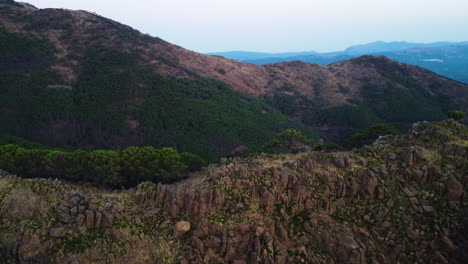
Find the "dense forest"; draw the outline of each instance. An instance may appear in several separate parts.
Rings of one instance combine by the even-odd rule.
[[[35,178],[39,177],[65,180],[75,182],[85,182],[114,188],[134,186],[141,182],[148,181],[170,183],[186,177],[187,172],[198,170],[207,163],[199,156],[189,153],[180,153],[170,148],[157,149],[151,146],[141,147],[129,147],[122,150],[101,150],[89,151],[78,150],[65,152],[60,150],[43,148],[39,149],[32,149],[24,148],[17,145],[9,144],[0,146],[0,168],[7,171],[24,177]]]
[[[403,89],[388,83],[386,88],[376,87],[370,84],[361,88],[362,99],[351,100],[349,104],[324,109],[319,103],[294,91],[292,87],[286,85],[275,94],[257,98],[235,92],[223,82],[197,76],[192,79],[174,78],[153,74],[149,66],[141,63],[141,55],[131,51],[127,52],[97,45],[86,48],[82,64],[78,66],[78,79],[70,84],[57,72],[50,68],[55,59],[55,48],[50,42],[0,30],[0,102],[0,131],[12,135],[16,135],[52,146],[71,149],[80,148],[89,150],[94,148],[117,149],[133,145],[151,145],[159,148],[168,147],[197,154],[209,160],[214,160],[225,155],[241,144],[253,151],[259,151],[263,145],[271,140],[275,134],[287,128],[303,130],[307,136],[316,137],[311,128],[325,124],[351,128],[341,137],[343,139],[377,123],[390,123],[402,132],[407,128],[407,124],[421,120],[441,120],[451,105],[450,99],[441,95],[429,94],[416,80],[383,68],[379,70],[391,78],[413,89]],[[362,63],[362,58],[355,63]]]
[[[298,123],[258,99],[233,91],[224,83],[206,78],[182,79],[162,76],[152,73],[150,68],[139,63],[139,54],[95,46],[87,48],[84,63],[79,66],[79,76],[76,82],[70,84],[65,82],[58,73],[49,68],[54,59],[54,48],[49,42],[2,31],[0,36],[2,40],[0,47],[0,116],[0,130],[7,134],[16,135],[53,146],[75,148],[120,148],[132,145],[152,145],[156,147],[172,147],[179,150],[195,153],[209,159],[219,158],[239,145],[246,145],[253,150],[257,150],[278,132],[287,127],[301,127]],[[310,136],[311,130],[304,129]],[[69,86],[73,89],[63,88]]]

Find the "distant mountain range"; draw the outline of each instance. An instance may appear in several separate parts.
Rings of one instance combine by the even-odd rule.
[[[274,63],[294,61],[301,61],[309,63],[324,65],[353,58],[364,55],[382,55],[397,61],[423,67],[449,78],[462,82],[468,83],[468,42],[445,42],[423,43],[395,42],[385,42],[380,41],[371,43],[353,46],[348,48],[343,51],[324,53],[313,52],[271,53],[245,52],[240,51],[228,52],[208,53],[211,55],[221,56],[243,62],[251,63],[260,65]]]
[[[222,56],[226,58],[232,59],[240,61],[249,60],[263,59],[268,58],[286,58],[300,56],[304,56],[319,55],[320,53],[312,51],[297,52],[275,53],[250,52],[242,51],[230,51],[230,52],[208,53],[208,55]]]

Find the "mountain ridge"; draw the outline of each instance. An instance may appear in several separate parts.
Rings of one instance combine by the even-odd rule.
[[[145,35],[127,26],[88,12],[53,9],[33,9],[1,4],[2,28],[13,41],[4,54],[0,66],[10,69],[8,78],[18,78],[18,74],[27,76],[39,66],[44,77],[30,93],[28,100],[35,98],[38,91],[59,96],[64,110],[59,110],[52,98],[47,106],[38,106],[44,113],[34,126],[24,121],[35,113],[22,110],[8,103],[4,104],[4,111],[24,115],[16,119],[17,129],[13,131],[10,119],[5,115],[4,132],[50,144],[76,144],[77,138],[81,144],[93,146],[102,141],[102,147],[124,147],[130,144],[162,144],[177,147],[192,144],[181,135],[174,139],[174,131],[181,130],[193,135],[194,127],[219,128],[225,126],[233,130],[228,138],[216,140],[216,153],[226,152],[241,144],[247,145],[241,135],[252,135],[250,143],[260,139],[259,135],[270,137],[281,128],[296,127],[285,115],[307,127],[322,131],[322,136],[337,142],[354,130],[382,121],[399,124],[404,128],[412,122],[423,119],[434,120],[443,119],[446,111],[455,108],[467,111],[467,86],[436,75],[428,71],[379,57],[365,57],[324,66],[295,62],[260,66],[193,52],[160,39]],[[220,116],[229,114],[230,110],[223,108],[222,112],[210,111],[213,107],[210,93],[225,94],[232,90],[240,94],[231,94],[231,100],[251,106],[236,107],[236,111],[252,109],[246,114],[253,120],[246,132],[240,132],[243,128]],[[208,126],[201,120],[186,119],[181,113],[193,111],[192,100],[194,95],[201,113],[197,116],[210,115],[215,120]],[[39,41],[44,50],[30,51],[30,46],[18,51],[19,38],[33,38],[32,42]],[[176,86],[178,108],[171,107],[172,101],[158,99],[162,92],[170,99]],[[198,142],[202,135],[189,141],[198,143],[185,151],[193,151],[206,146],[208,141]],[[11,89],[8,93],[16,100],[25,99]],[[17,87],[17,82],[9,81],[3,87]],[[395,110],[406,111],[408,116],[394,114]],[[197,92],[205,86],[210,86],[211,91]],[[255,127],[255,123],[265,123],[261,130]],[[394,106],[404,98],[404,106]],[[161,89],[165,85],[171,85],[172,89]],[[53,143],[48,135],[56,135]],[[163,110],[157,106],[168,104]],[[162,115],[171,116],[170,121]],[[150,93],[153,99],[146,99]],[[115,113],[114,108],[122,110]]]
[[[437,73],[452,79],[466,83],[468,83],[467,66],[466,62],[468,54],[468,42],[445,42],[423,43],[395,42],[375,42],[371,43],[354,46],[348,48],[343,51],[324,53],[318,53],[310,55],[302,55],[287,57],[271,54],[258,58],[253,57],[249,58],[245,56],[241,57],[232,56],[228,53],[219,53],[218,55],[223,55],[229,58],[244,62],[260,65],[298,60],[310,63],[324,65],[351,59],[358,56],[367,55],[379,56],[383,55],[397,61],[423,67]]]
[[[305,54],[312,53],[308,55],[332,56],[341,55],[355,55],[355,56],[376,54],[382,52],[397,51],[415,48],[434,48],[448,46],[468,45],[468,41],[453,42],[447,41],[432,42],[426,43],[421,43],[402,41],[390,41],[392,42],[381,41],[369,42],[371,43],[359,44],[350,46],[345,49],[340,51],[322,52],[311,51],[309,52],[290,52],[270,53],[266,52],[244,51],[209,52],[204,54],[221,56],[238,61],[250,61],[258,59],[275,58],[294,57],[305,56]],[[294,56],[285,56],[289,54],[299,54]]]

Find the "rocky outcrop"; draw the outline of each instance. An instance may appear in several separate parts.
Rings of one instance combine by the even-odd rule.
[[[182,181],[172,185],[144,183],[130,190],[111,192],[66,185],[56,181],[24,180],[4,175],[0,180],[2,230],[8,230],[9,238],[1,235],[2,259],[24,262],[44,259],[61,263],[160,263],[404,263],[466,263],[467,186],[468,182],[468,129],[452,120],[439,123],[421,123],[414,125],[408,135],[381,138],[370,146],[348,153],[309,152],[292,155],[259,155],[255,157],[224,159],[220,164],[212,165]],[[23,205],[25,210],[31,210],[38,213],[23,213],[14,202],[12,190],[32,199],[42,206]]]

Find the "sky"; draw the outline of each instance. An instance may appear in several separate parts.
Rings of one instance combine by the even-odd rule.
[[[349,46],[377,41],[404,41],[415,42],[468,41],[468,0],[248,0],[142,0],[138,1],[108,0],[21,0],[42,8],[61,8],[90,11],[130,26],[140,31],[163,39],[172,43],[198,52],[243,51],[276,52],[311,51],[325,52],[342,50]]]

